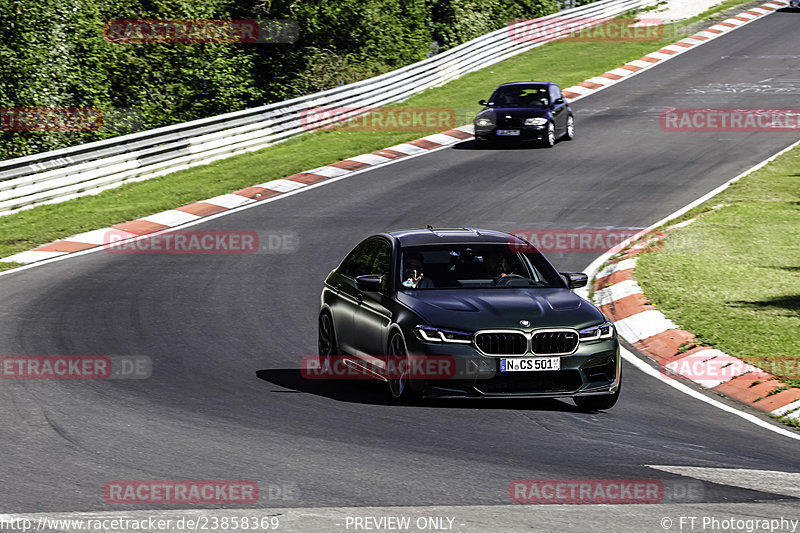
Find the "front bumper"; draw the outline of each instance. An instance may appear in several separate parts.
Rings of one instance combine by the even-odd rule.
[[[531,141],[540,141],[546,139],[548,126],[547,125],[539,126],[519,126],[497,127],[480,127],[475,125],[475,135],[477,139],[485,141],[498,142],[505,142],[509,143]],[[516,130],[521,131],[519,135],[510,136],[504,135],[497,135],[497,129],[504,130]]]
[[[425,397],[519,397],[558,398],[609,394],[616,391],[620,382],[620,364],[619,345],[616,338],[598,341],[581,343],[573,355],[560,356],[560,371],[548,371],[500,372],[500,356],[484,356],[470,344],[430,343],[420,341],[413,336],[406,339],[409,354],[418,355],[447,356],[454,360],[455,374],[445,379],[420,379],[422,392]],[[519,357],[537,358],[546,357],[529,355]]]

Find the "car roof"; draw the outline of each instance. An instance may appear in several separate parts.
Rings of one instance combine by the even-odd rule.
[[[518,86],[524,86],[539,85],[539,86],[546,85],[544,86],[557,85],[553,82],[535,81],[521,81],[519,82],[512,82],[501,84],[497,88],[503,87]]]
[[[513,235],[499,231],[470,228],[429,228],[425,229],[412,229],[389,232],[385,234],[397,241],[400,247],[439,244],[468,244],[491,243],[506,244],[518,242],[523,245],[524,241]]]

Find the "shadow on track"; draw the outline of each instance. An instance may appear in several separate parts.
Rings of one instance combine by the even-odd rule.
[[[404,406],[391,398],[385,384],[375,380],[311,380],[303,377],[299,369],[264,369],[256,371],[256,376],[260,379],[288,390],[272,390],[271,393],[306,393],[344,402],[392,406]],[[538,411],[582,412],[568,400],[548,399],[478,398],[461,398],[447,399],[427,398],[418,402],[415,406],[433,408],[455,408]]]
[[[473,139],[452,145],[452,149],[457,150],[490,151],[508,151],[531,150],[535,150],[541,148],[535,141],[503,144],[498,143],[483,145],[477,145]]]

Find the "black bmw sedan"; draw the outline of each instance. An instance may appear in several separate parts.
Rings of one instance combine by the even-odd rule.
[[[558,85],[550,82],[516,82],[503,84],[496,88],[488,101],[480,100],[479,104],[486,107],[475,117],[474,123],[476,144],[480,146],[488,143],[534,141],[546,147],[553,147],[558,139],[571,140],[575,136],[574,113],[564,98]]]
[[[535,247],[517,236],[495,231],[471,229],[438,229],[431,228],[376,234],[359,243],[328,276],[322,289],[318,336],[320,367],[356,369],[373,378],[385,381],[392,396],[403,401],[423,397],[572,397],[580,408],[589,410],[608,409],[618,401],[621,384],[619,346],[614,325],[594,306],[570,290],[587,284],[585,273],[559,273]]]

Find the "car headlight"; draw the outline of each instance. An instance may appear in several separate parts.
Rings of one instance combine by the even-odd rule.
[[[420,325],[414,328],[414,333],[417,338],[423,342],[436,343],[455,343],[468,344],[472,342],[472,333],[463,331],[452,330]]]
[[[493,126],[494,124],[492,120],[488,118],[477,118],[475,122],[476,126]]]
[[[548,121],[546,118],[538,117],[536,118],[526,118],[524,121],[524,125],[529,126],[542,126],[546,125]]]
[[[579,331],[579,337],[580,341],[590,341],[613,338],[614,334],[614,325],[610,322],[605,322],[601,324],[580,330]]]

